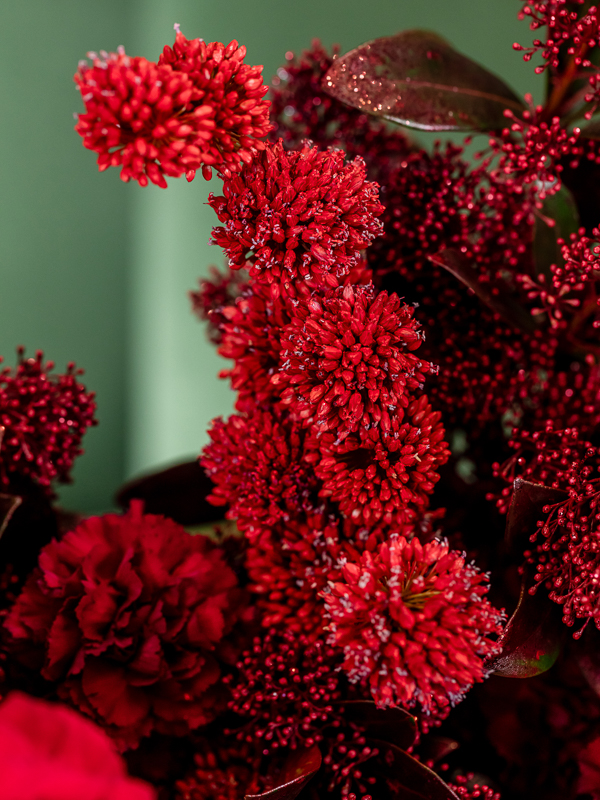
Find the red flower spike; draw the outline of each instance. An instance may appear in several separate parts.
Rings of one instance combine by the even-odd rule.
[[[266,135],[271,128],[268,110],[271,102],[263,99],[269,88],[263,85],[262,66],[251,66],[244,63],[246,49],[234,40],[226,46],[219,42],[207,43],[200,39],[189,40],[179,31],[179,26],[175,26],[176,38],[173,48],[166,46],[158,61],[159,67],[166,64],[179,74],[184,74],[190,82],[190,100],[193,107],[208,107],[213,109],[213,122],[212,135],[203,148],[202,161],[209,171],[203,176],[210,180],[210,167],[214,167],[226,178],[239,171],[241,165],[249,163],[255,151],[264,148],[264,143],[256,140]]]
[[[201,464],[216,486],[209,500],[216,505],[228,505],[227,517],[236,520],[239,528],[251,538],[281,521],[295,517],[304,509],[313,510],[312,498],[316,498],[317,483],[310,467],[303,463],[304,432],[273,407],[242,415],[232,415],[226,422],[219,418],[213,421],[213,426],[209,433],[212,441],[206,446],[201,457]]]
[[[22,694],[13,692],[0,704],[0,796],[5,800],[60,798],[64,800],[155,800],[156,792],[150,785],[127,775],[125,763],[115,750],[113,742],[95,725],[72,710],[60,704],[51,703]]]
[[[202,165],[210,152],[210,143],[215,127],[215,108],[208,104],[192,104],[193,84],[189,77],[165,64],[159,66],[140,57],[128,57],[121,48],[118,53],[103,54],[103,59],[92,53],[93,66],[81,61],[75,80],[82,95],[86,110],[79,118],[75,129],[83,138],[84,146],[98,153],[98,165],[101,172],[112,166],[120,166],[122,181],[136,180],[143,187],[150,181],[163,188],[167,186],[165,176],[177,177]]]
[[[261,282],[282,284],[290,294],[293,281],[306,281],[313,288],[334,288],[342,283],[344,278],[359,262],[360,251],[381,233],[382,227],[378,217],[384,209],[378,200],[377,185],[366,180],[364,161],[359,158],[344,165],[344,152],[331,150],[322,152],[306,143],[300,151],[285,152],[282,142],[269,146],[238,174],[224,181],[224,196],[209,195],[209,203],[225,226],[213,229],[213,243],[223,248],[233,269],[249,268],[250,278]]]
[[[17,659],[39,671],[44,678],[55,683],[59,695],[101,724],[123,749],[137,746],[140,738],[154,731],[181,736],[213,719],[225,697],[217,684],[221,676],[219,657],[222,640],[240,616],[241,595],[235,575],[226,564],[220,550],[205,537],[189,535],[180,525],[163,517],[142,514],[140,501],[134,501],[126,516],[110,514],[85,520],[77,528],[42,549],[38,566],[31,575],[4,623],[10,635],[9,652]]]
[[[369,525],[381,521],[388,525],[400,525],[413,521],[428,504],[430,495],[438,478],[437,469],[447,461],[450,453],[444,440],[445,431],[440,421],[440,413],[432,410],[425,394],[416,399],[412,399],[406,409],[399,408],[386,430],[381,426],[362,430],[339,441],[332,431],[321,434],[311,431],[306,444],[306,461],[314,466],[315,474],[324,483],[319,495],[338,503],[341,512],[355,523]]]
[[[436,370],[432,365],[416,356],[412,352],[420,346],[423,335],[413,315],[413,308],[403,304],[398,296],[376,291],[372,285],[339,288],[296,308],[291,323],[281,333],[281,369],[270,379],[282,392],[282,402],[289,407],[293,416],[325,430],[336,430],[339,436],[364,428],[380,427],[387,432],[398,408],[406,408],[411,399],[408,392],[421,388],[426,374]]]
[[[38,351],[35,358],[24,358],[24,351],[21,347],[18,351],[19,360],[16,369],[6,368],[0,372],[0,479],[5,486],[16,476],[30,478],[46,488],[55,480],[67,482],[75,458],[82,453],[81,440],[87,429],[96,424],[94,393],[87,393],[85,387],[77,381],[83,370],[76,369],[74,364],[69,364],[64,375],[50,374],[54,366],[52,362],[43,363],[43,353]]]
[[[502,613],[493,608],[485,597],[488,590],[486,576],[474,566],[465,564],[465,556],[450,550],[447,543],[435,540],[422,546],[416,537],[409,541],[403,537],[393,536],[374,553],[365,552],[358,562],[346,564],[343,568],[343,581],[332,583],[324,598],[330,621],[330,643],[343,649],[345,659],[343,667],[351,681],[367,685],[378,706],[400,705],[410,708],[420,704],[425,714],[436,714],[459,701],[474,682],[482,681],[486,676],[484,660],[500,651],[493,638],[501,632]]]
[[[189,292],[193,310],[200,320],[208,322],[208,334],[211,341],[217,345],[221,343],[223,326],[227,321],[224,311],[227,306],[233,305],[245,285],[242,274],[227,269],[223,275],[216,266],[210,266],[210,278],[199,279],[199,290]]]

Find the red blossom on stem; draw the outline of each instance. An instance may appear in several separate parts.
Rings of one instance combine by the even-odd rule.
[[[418,704],[426,714],[435,714],[458,702],[472,685],[486,678],[485,660],[500,651],[494,637],[500,633],[503,616],[485,598],[488,588],[485,575],[474,566],[465,564],[465,556],[450,550],[447,543],[435,540],[422,546],[416,537],[409,541],[401,536],[393,536],[374,553],[365,552],[357,563],[347,563],[343,568],[343,580],[332,584],[324,597],[327,612],[330,618],[330,642],[344,651],[344,669],[350,680],[368,686],[378,706],[402,705],[410,708]]]
[[[206,537],[189,535],[180,525],[163,517],[142,514],[140,501],[135,501],[124,517],[112,514],[91,518],[41,550],[39,565],[31,575],[4,623],[10,637],[8,648],[13,657],[40,671],[43,678],[54,683],[60,696],[100,723],[122,748],[132,747],[153,731],[181,735],[212,720],[224,698],[217,681],[221,678],[220,657],[235,658],[222,641],[240,616],[242,595],[235,576],[220,552]]]
[[[485,784],[480,785],[479,783],[474,781],[474,776],[472,773],[465,776],[459,775],[453,780],[456,782],[448,783],[450,787],[461,800],[501,800],[501,795]]]
[[[187,40],[176,25],[176,40],[172,48],[166,45],[157,65],[169,65],[175,72],[186,74],[192,85],[191,101],[194,106],[213,108],[213,119],[212,135],[203,148],[202,155],[205,177],[209,178],[213,165],[224,177],[230,177],[231,173],[239,171],[241,163],[250,163],[254,151],[264,148],[264,143],[256,141],[268,133],[270,129],[269,116],[270,101],[263,99],[269,88],[263,85],[262,66],[251,66],[244,63],[246,48],[233,39],[226,47],[220,42],[205,43],[202,39]],[[188,174],[189,181],[194,175]]]
[[[337,287],[348,273],[358,265],[360,252],[381,232],[381,223],[377,218],[384,210],[378,200],[377,185],[366,181],[364,162],[359,158],[344,165],[344,152],[331,150],[322,152],[306,143],[300,151],[285,152],[282,143],[269,146],[238,174],[224,181],[223,196],[210,195],[209,202],[224,226],[213,229],[213,243],[223,248],[233,269],[248,267],[251,279],[262,282],[283,284],[288,294],[291,290],[290,282],[306,281],[315,288]]]
[[[24,358],[24,348],[18,350],[19,360],[16,369],[4,368],[0,373],[0,475],[2,483],[6,485],[16,476],[31,478],[46,488],[55,480],[67,482],[75,458],[82,453],[81,440],[89,426],[96,425],[94,393],[88,393],[77,377],[83,373],[70,363],[64,376],[50,373],[54,366],[52,362],[43,363],[43,353],[38,351],[35,358]]]
[[[394,295],[376,291],[372,285],[333,289],[320,298],[315,296],[308,303],[297,307],[290,323],[281,333],[281,369],[271,379],[280,389],[282,401],[294,416],[303,420],[305,425],[314,425],[325,430],[337,430],[339,436],[363,428],[380,427],[387,432],[398,408],[406,408],[411,400],[409,393],[422,387],[426,374],[435,370],[432,365],[412,353],[421,343],[423,335],[413,315],[413,309]]]
[[[306,446],[306,461],[314,466],[315,474],[324,483],[319,495],[338,503],[341,512],[357,524],[371,524],[381,521],[389,525],[401,525],[415,519],[419,512],[427,506],[431,492],[438,479],[437,469],[447,461],[449,454],[444,438],[445,432],[440,420],[440,413],[433,411],[425,394],[410,401],[406,409],[399,408],[386,429],[382,426],[363,429],[339,441],[333,432],[317,433],[311,431]]]
[[[244,276],[238,272],[227,269],[223,274],[214,266],[210,266],[210,278],[200,278],[199,283],[199,290],[189,292],[193,310],[200,320],[208,322],[208,331],[210,340],[217,345],[221,343],[223,325],[227,322],[223,312],[227,306],[233,305],[245,285]]]

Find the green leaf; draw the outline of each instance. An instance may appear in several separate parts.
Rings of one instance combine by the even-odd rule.
[[[523,103],[506,83],[480,65],[453,49],[451,45],[435,33],[421,30],[412,30],[370,41],[336,59],[323,79],[323,89],[337,99],[361,110],[409,127],[431,131],[492,131],[506,127],[505,108],[520,115],[524,109]]]
[[[550,264],[562,266],[564,262],[557,241],[558,237],[568,242],[571,233],[576,233],[580,225],[579,215],[575,201],[571,193],[563,183],[560,190],[551,196],[547,196],[543,203],[540,216],[536,216],[534,225],[533,256],[536,274],[543,274],[550,278]],[[554,225],[547,223],[552,221]]]

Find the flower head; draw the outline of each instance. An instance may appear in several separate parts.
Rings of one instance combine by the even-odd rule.
[[[31,478],[42,486],[49,486],[53,480],[68,481],[74,459],[82,453],[81,440],[89,426],[96,425],[94,393],[88,393],[77,377],[83,372],[70,363],[64,376],[50,373],[54,366],[52,362],[43,363],[43,353],[38,351],[35,358],[24,358],[24,349],[18,349],[19,359],[16,369],[6,368],[0,372],[0,475],[2,483],[7,484],[16,476]]]
[[[237,520],[238,527],[251,537],[281,521],[285,521],[297,515],[305,508],[313,508],[312,498],[316,496],[316,483],[312,470],[303,460],[304,432],[284,415],[271,407],[264,410],[257,409],[247,414],[230,416],[228,420],[216,419],[209,433],[212,441],[204,448],[201,464],[216,485],[209,500],[215,504],[229,506],[227,517]]]
[[[242,274],[228,269],[223,274],[214,266],[210,266],[210,278],[200,278],[199,283],[199,290],[191,291],[189,295],[194,313],[202,320],[208,322],[208,334],[211,341],[215,344],[220,344],[222,340],[222,329],[227,320],[223,313],[227,306],[233,305],[245,285]]]
[[[159,66],[168,65],[175,71],[186,76],[190,80],[192,88],[191,102],[194,107],[210,107],[213,111],[212,135],[203,147],[202,163],[208,167],[214,166],[223,176],[230,177],[231,173],[239,171],[241,163],[249,163],[255,150],[263,148],[264,144],[256,140],[266,135],[270,129],[269,112],[270,101],[263,99],[269,88],[263,85],[262,66],[251,66],[244,63],[246,48],[233,39],[227,46],[219,42],[207,43],[200,39],[188,40],[176,26],[176,38],[173,48],[166,46],[158,62]]]
[[[406,305],[395,294],[389,295],[384,291],[376,292],[372,284],[367,286],[345,287],[331,290],[321,298],[315,296],[305,305],[299,304],[291,321],[281,334],[281,369],[271,380],[283,389],[282,399],[294,416],[326,430],[337,430],[338,434],[378,426],[387,431],[398,408],[406,408],[410,401],[409,392],[421,387],[427,373],[433,370],[432,365],[412,353],[421,343],[423,336],[413,314],[413,308]]]
[[[431,492],[438,479],[437,469],[446,462],[449,454],[444,438],[445,432],[438,412],[433,411],[425,394],[410,401],[406,409],[400,407],[388,425],[363,429],[339,441],[331,430],[321,434],[311,433],[308,439],[306,460],[314,466],[315,474],[323,483],[320,495],[338,503],[341,512],[358,524],[371,524],[381,521],[388,525],[401,525],[415,519],[418,512],[427,506]]]
[[[209,196],[209,202],[224,226],[213,229],[213,242],[223,248],[233,269],[248,267],[251,278],[262,282],[288,285],[296,281],[307,281],[314,287],[335,287],[358,264],[360,252],[381,232],[381,224],[377,218],[383,210],[377,195],[377,185],[366,180],[364,162],[359,158],[344,165],[344,152],[334,150],[320,151],[306,143],[301,150],[285,152],[282,142],[269,146],[238,174],[224,181],[224,196]]]
[[[330,643],[343,649],[345,659],[343,667],[351,681],[367,684],[378,706],[399,705],[409,707],[419,704],[427,715],[459,701],[472,684],[486,677],[484,661],[499,650],[492,638],[501,631],[502,614],[492,607],[485,596],[488,590],[486,576],[474,567],[465,563],[465,556],[450,550],[447,543],[435,540],[422,546],[416,537],[409,541],[400,535],[381,544],[375,553],[365,552],[357,562],[343,566],[343,580],[331,583],[329,592],[324,595],[326,610],[330,618]]]
[[[69,708],[17,693],[12,693],[0,704],[0,794],[4,800],[48,800],[55,797],[64,800],[155,800],[155,792],[149,785],[127,775],[124,761],[115,750],[113,742],[94,724]]]
[[[221,674],[218,655],[222,640],[239,617],[241,596],[234,573],[225,563],[222,553],[203,536],[192,536],[170,519],[141,513],[141,504],[135,502],[125,516],[111,514],[86,520],[75,529],[42,549],[37,566],[4,623],[11,637],[9,648],[15,657],[39,670],[45,679],[56,682],[59,695],[99,722],[123,747],[132,747],[152,731],[181,735],[211,720],[221,698],[217,683]]]
[[[79,115],[76,130],[83,138],[84,146],[98,153],[98,165],[101,172],[112,166],[120,166],[122,181],[135,180],[144,187],[149,180],[163,188],[167,186],[165,175],[175,177],[197,169],[205,162],[215,126],[213,105],[192,103],[194,84],[185,73],[175,71],[167,64],[157,65],[141,57],[128,57],[121,48],[118,53],[103,54],[100,58],[94,54],[91,68],[85,61],[81,62],[75,79],[85,104],[85,113]]]

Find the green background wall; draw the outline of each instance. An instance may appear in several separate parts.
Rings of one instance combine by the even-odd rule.
[[[127,476],[197,454],[205,440],[209,419],[232,408],[229,388],[214,376],[222,366],[189,310],[187,294],[210,263],[222,264],[221,252],[207,244],[216,217],[205,203],[209,190],[219,194],[219,182],[171,180],[168,191],[122,184],[116,171],[98,174],[93,154],[85,151],[73,129],[73,112],[82,108],[71,77],[86,50],[113,49],[123,43],[129,53],[156,59],[163,45],[173,41],[173,22],[178,22],[187,36],[227,42],[234,38],[247,45],[249,63],[263,63],[269,79],[290,49],[298,53],[317,36],[328,46],[337,41],[345,51],[364,41],[406,28],[425,27],[443,33],[456,47],[504,77],[521,93],[532,90],[539,100],[542,82],[511,48],[514,40],[529,41],[527,24],[517,22],[518,0],[370,0],[307,0],[292,2],[265,0],[4,0],[0,7],[0,187],[0,351],[11,364],[15,345],[23,343],[32,351],[40,347],[61,367],[71,358],[86,369],[86,384],[97,392],[100,426],[87,434],[86,453],[75,469],[76,484],[61,491],[64,504],[94,512],[108,508],[115,488]]]

